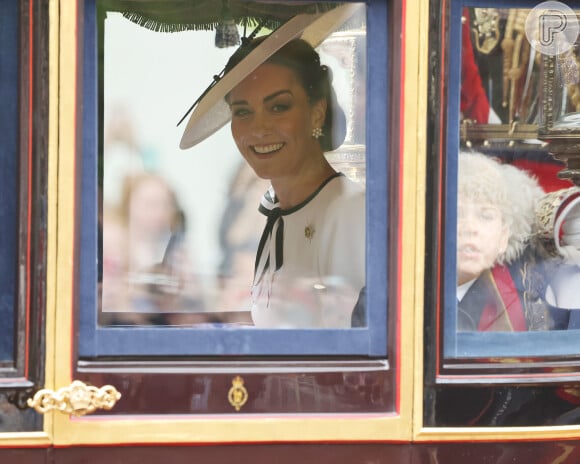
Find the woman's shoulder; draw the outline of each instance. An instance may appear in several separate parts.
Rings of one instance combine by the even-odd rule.
[[[363,207],[364,212],[365,194],[364,186],[351,180],[346,176],[341,174],[332,180],[329,184],[330,201],[329,207],[340,208],[349,206],[354,207]]]
[[[365,188],[342,175],[336,178],[328,185],[329,189],[326,193],[321,221],[328,227],[332,229],[336,227],[352,230],[357,229],[364,230],[366,209],[365,204]]]
[[[352,181],[342,174],[338,174],[328,179],[307,199],[301,204],[289,210],[284,211],[283,216],[298,214],[311,214],[315,210],[320,216],[324,211],[328,215],[330,210],[343,209],[348,207],[355,208],[362,208],[364,213],[365,192],[364,188],[360,185]]]
[[[365,193],[364,186],[350,179],[345,175],[341,173],[338,173],[327,182],[319,192],[319,196],[325,196],[332,201],[339,201],[349,199],[361,198],[364,199]]]

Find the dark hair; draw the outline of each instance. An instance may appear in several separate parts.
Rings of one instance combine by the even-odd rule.
[[[322,128],[323,134],[319,139],[323,151],[330,151],[339,147],[344,141],[346,134],[346,117],[336,98],[336,94],[332,85],[332,71],[327,65],[321,65],[319,55],[307,41],[300,39],[294,39],[286,44],[264,62],[281,65],[293,70],[299,78],[311,102],[316,102],[322,99],[326,99],[327,103],[326,117]],[[268,36],[264,36],[249,40],[245,40],[235,53],[231,56],[225,68],[226,74],[262,42]]]

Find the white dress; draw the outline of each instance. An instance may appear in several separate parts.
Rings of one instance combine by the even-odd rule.
[[[281,210],[271,187],[263,198],[259,209],[268,219],[257,254],[254,281],[252,291],[252,317],[256,327],[269,328],[346,328],[351,326],[351,315],[360,291],[365,284],[365,193],[362,188],[339,173],[326,180],[314,194],[299,205],[288,210]]]

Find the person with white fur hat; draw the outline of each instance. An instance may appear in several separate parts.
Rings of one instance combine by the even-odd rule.
[[[573,291],[572,282],[580,282],[580,239],[575,241],[580,209],[580,189],[573,187],[555,193],[545,194],[534,177],[517,168],[480,153],[463,152],[459,154],[458,187],[457,267],[458,330],[497,331],[551,330],[567,328],[571,309],[580,309],[580,296]]]

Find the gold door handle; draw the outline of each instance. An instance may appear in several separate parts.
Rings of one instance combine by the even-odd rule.
[[[79,416],[94,412],[97,409],[101,409],[110,410],[120,398],[121,394],[112,385],[106,385],[100,388],[93,386],[89,386],[78,380],[74,380],[70,386],[61,388],[55,392],[49,389],[40,389],[33,397],[28,399],[27,404],[38,412],[43,414],[52,410],[56,410],[68,415]]]

